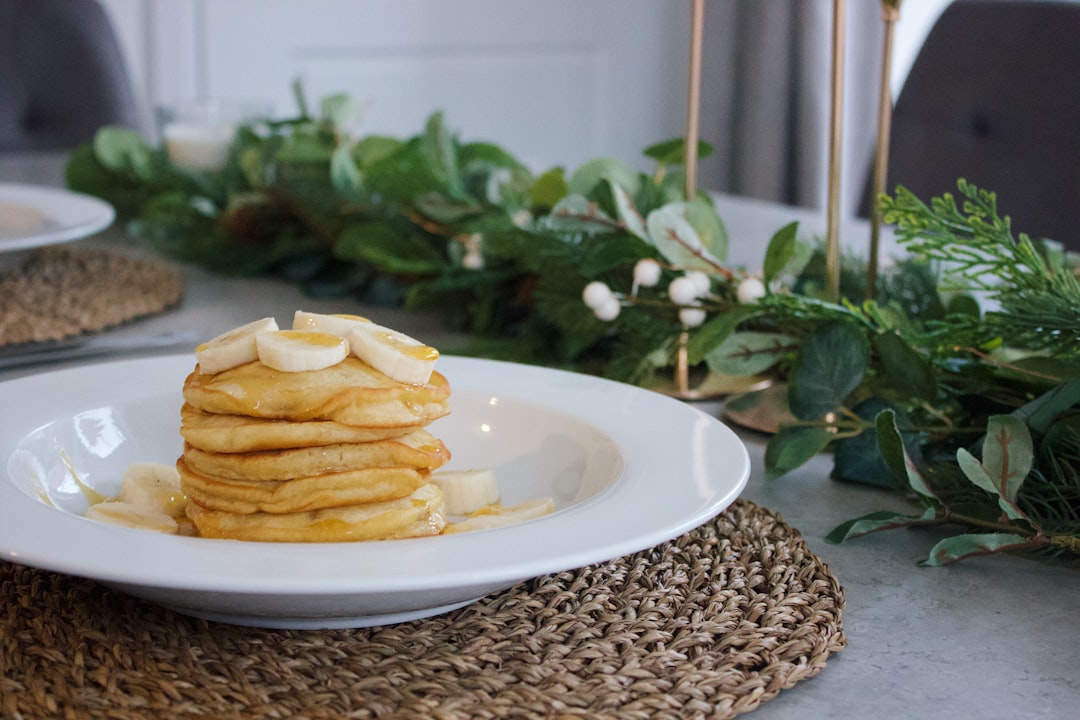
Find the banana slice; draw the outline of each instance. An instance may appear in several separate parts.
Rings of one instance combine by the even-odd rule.
[[[471,470],[447,470],[434,473],[432,479],[442,490],[446,512],[451,515],[466,515],[498,502],[500,495],[495,475],[491,470],[483,469]]]
[[[358,315],[344,314],[321,314],[297,310],[294,315],[292,330],[299,330],[323,332],[342,337],[346,337],[351,329],[358,324],[370,324],[371,321],[364,317]]]
[[[180,476],[174,465],[148,462],[131,464],[125,471],[120,491],[116,499],[121,502],[163,513],[177,519],[185,514],[186,500],[180,486]]]
[[[159,510],[138,504],[114,500],[110,500],[90,506],[84,514],[85,517],[99,521],[130,528],[150,530],[168,534],[177,534],[179,527],[177,521],[169,515]]]
[[[337,364],[348,356],[349,346],[345,339],[335,335],[323,332],[288,330],[259,332],[255,337],[259,359],[264,365],[283,372],[298,372],[320,370]]]
[[[396,381],[413,384],[423,384],[428,382],[439,355],[438,351],[402,333],[371,323],[358,323],[347,335],[352,354]]]
[[[448,524],[444,530],[444,534],[448,534],[500,528],[544,516],[554,511],[554,501],[550,496],[527,501],[513,506],[501,508],[485,509],[462,521]]]
[[[268,317],[245,324],[222,334],[197,347],[195,354],[201,373],[213,374],[257,360],[258,354],[255,337],[260,332],[277,330],[278,326],[274,318]]]

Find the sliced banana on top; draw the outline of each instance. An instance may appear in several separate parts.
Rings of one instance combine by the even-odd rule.
[[[352,353],[371,366],[397,381],[412,384],[423,384],[429,381],[439,355],[438,351],[402,333],[371,323],[358,323],[349,332],[347,336]]]
[[[331,333],[346,338],[349,343],[352,354],[397,381],[415,384],[422,384],[428,382],[438,356],[438,351],[404,334],[376,324],[361,316],[344,314],[333,315],[296,311],[292,328]]]
[[[221,372],[259,359],[255,336],[261,332],[278,330],[278,326],[274,318],[268,317],[245,324],[222,334],[196,347],[195,354],[201,373],[211,374]]]
[[[324,332],[345,338],[351,329],[358,324],[371,324],[370,320],[362,316],[347,314],[325,314],[315,313],[299,310],[295,312],[292,326],[292,330],[302,330]]]
[[[258,353],[258,358],[264,365],[283,372],[299,372],[319,370],[335,365],[345,359],[349,352],[348,342],[339,336],[324,332],[289,330],[262,331],[255,336]]]
[[[214,374],[258,359],[269,367],[286,372],[299,372],[326,368],[344,360],[350,352],[363,361],[397,381],[412,384],[423,384],[429,381],[439,354],[437,350],[397,331],[380,326],[361,316],[344,314],[334,315],[296,311],[292,330],[280,330],[272,317],[252,322],[222,334],[196,348],[196,355],[201,373]]]

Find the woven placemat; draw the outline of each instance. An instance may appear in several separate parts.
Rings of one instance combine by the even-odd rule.
[[[65,340],[80,335],[99,332],[114,326],[162,312],[180,303],[184,295],[184,283],[177,270],[155,259],[133,257],[104,249],[53,246],[34,250],[18,268],[0,271],[0,347]]]
[[[395,625],[354,630],[280,631],[224,625],[187,617],[84,580],[0,562],[0,716],[7,718],[68,717],[137,718],[145,717],[462,718],[526,717],[729,718],[748,711],[821,670],[830,654],[844,648],[842,588],[826,567],[776,513],[741,500],[711,522],[672,541],[611,562],[536,578],[442,616]]]

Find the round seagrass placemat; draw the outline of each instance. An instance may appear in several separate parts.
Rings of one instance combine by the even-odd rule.
[[[649,718],[729,718],[748,711],[821,670],[830,654],[844,648],[842,587],[796,532],[774,513],[741,499],[712,521],[668,543],[606,563],[539,577],[444,615],[397,625],[350,630],[265,630],[218,624],[183,616],[85,580],[0,562],[0,716],[7,718],[70,717],[134,718],[203,717],[403,718],[588,717]]]
[[[79,335],[98,332],[137,319],[162,312],[180,303],[184,295],[184,283],[178,271],[156,259],[132,257],[103,249],[54,246],[34,250],[18,268],[0,271],[0,347],[65,340]]]

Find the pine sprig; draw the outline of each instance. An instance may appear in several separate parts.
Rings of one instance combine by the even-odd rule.
[[[969,288],[987,291],[992,302],[1000,305],[1001,310],[988,312],[987,321],[997,334],[1019,349],[1046,351],[1067,358],[1080,357],[1080,286],[1080,281],[1071,270],[1054,261],[1025,234],[1014,237],[1009,218],[998,215],[996,195],[960,179],[957,186],[963,198],[960,207],[952,194],[934,198],[928,206],[903,187],[898,188],[895,198],[882,197],[881,204],[884,220],[896,224],[898,241],[915,256],[940,263],[947,273],[962,279],[962,284]]]

